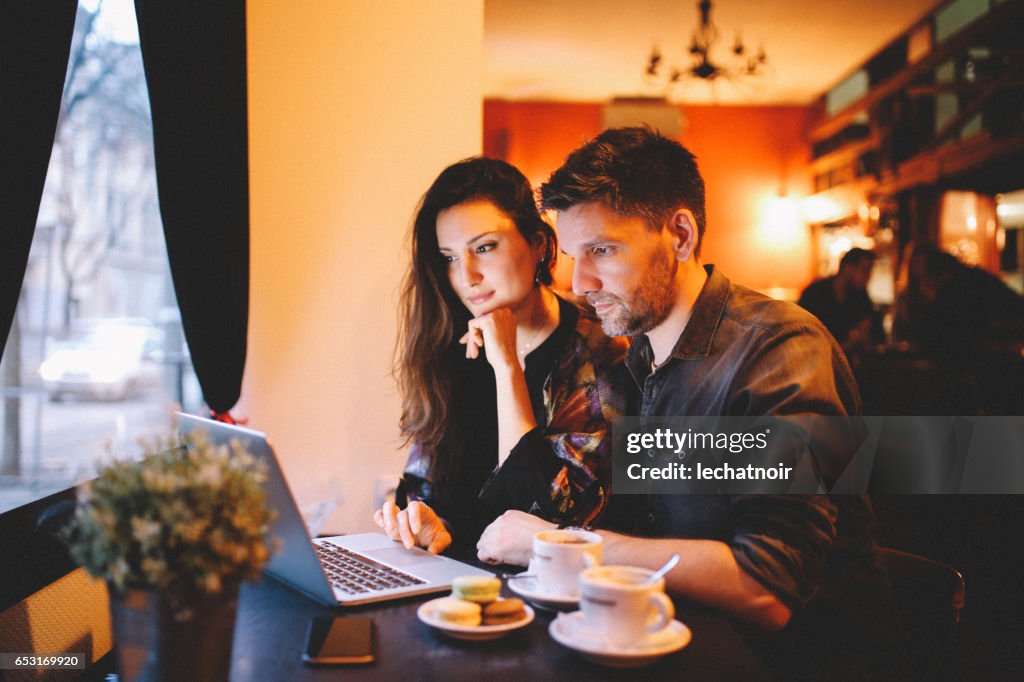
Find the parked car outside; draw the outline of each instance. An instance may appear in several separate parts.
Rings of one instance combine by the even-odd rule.
[[[44,387],[51,400],[58,400],[66,396],[97,400],[121,400],[134,396],[145,388],[160,384],[160,369],[154,359],[161,346],[162,332],[157,326],[142,318],[96,318],[79,320],[74,324],[69,339],[53,341],[51,351],[38,369]]]

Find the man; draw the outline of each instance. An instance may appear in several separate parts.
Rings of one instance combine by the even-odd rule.
[[[798,304],[819,318],[849,356],[870,346],[873,305],[866,288],[875,262],[875,253],[855,246],[843,255],[836,275],[816,280],[803,291]]]
[[[542,206],[555,211],[562,250],[574,259],[573,290],[592,304],[607,334],[633,337],[626,364],[637,388],[630,414],[646,417],[804,415],[846,416],[860,410],[856,386],[841,350],[818,320],[794,304],[775,301],[731,282],[713,266],[702,266],[699,257],[705,226],[704,185],[692,154],[679,144],[645,128],[610,129],[575,151],[541,188]],[[630,534],[604,531],[604,562],[659,567],[675,552],[682,558],[667,577],[667,590],[770,630],[786,627],[796,614],[815,613],[811,598],[832,592],[823,575],[852,585],[860,569],[884,582],[871,562],[870,509],[859,496],[681,495],[613,496],[611,508],[620,502],[618,519],[605,518]],[[525,564],[529,557],[529,536],[551,525],[525,514],[509,511],[485,530],[477,549],[481,560]],[[847,557],[846,566],[833,560],[838,554]],[[838,620],[847,612],[830,610]]]

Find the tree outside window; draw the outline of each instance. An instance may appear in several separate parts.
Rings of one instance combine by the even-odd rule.
[[[0,367],[3,437],[0,447],[0,512],[71,485],[92,474],[95,459],[111,447],[123,453],[134,451],[137,436],[166,427],[175,404],[194,411],[202,401],[189,361],[172,286],[159,213],[153,158],[151,115],[131,0],[83,0],[78,10],[55,140],[26,275]]]

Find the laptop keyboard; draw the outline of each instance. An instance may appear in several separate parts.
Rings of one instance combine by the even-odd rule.
[[[329,542],[315,545],[320,560],[330,581],[334,587],[350,594],[363,594],[376,591],[420,584],[426,584],[423,580],[355,553]]]

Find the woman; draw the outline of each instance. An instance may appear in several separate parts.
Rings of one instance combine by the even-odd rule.
[[[375,513],[375,520],[394,539],[438,553],[453,543],[456,551],[472,549],[484,528],[507,508],[530,512],[552,521],[585,524],[597,516],[606,504],[611,476],[611,456],[607,422],[623,412],[623,391],[619,388],[626,343],[603,336],[599,325],[550,290],[556,248],[554,230],[539,216],[528,180],[510,164],[489,158],[472,158],[445,168],[422,198],[413,226],[412,261],[403,292],[396,373],[403,398],[402,433],[413,446],[396,498]]]

